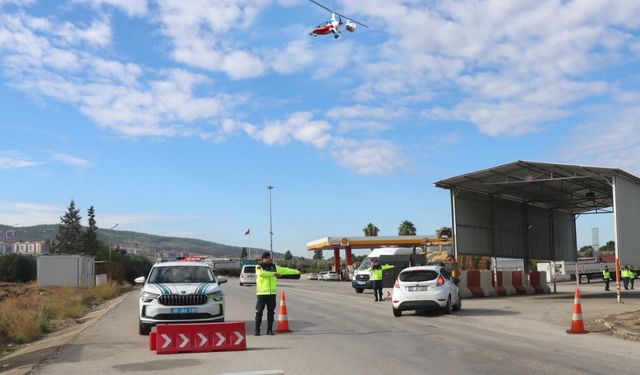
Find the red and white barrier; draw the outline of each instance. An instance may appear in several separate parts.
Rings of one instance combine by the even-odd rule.
[[[484,297],[485,295],[483,288],[482,290],[480,271],[467,271],[467,287],[471,292],[473,297]]]
[[[550,293],[550,289],[546,282],[546,276],[544,271],[530,271],[529,275],[529,284],[533,289],[535,294],[539,294]]]
[[[534,289],[529,285],[528,281],[528,277],[521,271],[512,271],[512,284],[516,291],[518,295],[530,294],[534,294]]]
[[[497,296],[497,292],[495,288],[493,286],[493,272],[491,271],[485,270],[487,271],[480,271],[480,284],[483,291],[485,297],[490,296]]]
[[[503,289],[504,292],[507,296],[516,294],[516,290],[513,286],[512,276],[512,272],[508,271],[498,271],[498,280],[499,284]]]
[[[469,298],[473,296],[471,290],[467,287],[468,281],[467,275],[467,271],[461,271],[458,277],[460,281],[458,285],[461,298]]]

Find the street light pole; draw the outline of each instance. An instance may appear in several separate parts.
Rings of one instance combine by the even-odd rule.
[[[273,241],[272,220],[272,192],[273,186],[270,185],[266,187],[269,191],[269,209],[270,229],[270,249],[271,259],[273,260]]]
[[[111,237],[111,231],[119,225],[117,222],[114,226],[109,229],[108,236],[109,257],[109,283],[112,283],[112,256]]]

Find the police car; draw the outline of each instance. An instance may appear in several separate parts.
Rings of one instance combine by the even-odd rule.
[[[140,291],[139,304],[139,335],[147,335],[153,326],[162,323],[209,322],[224,322],[224,294],[219,285],[228,281],[223,277],[216,277],[207,264],[199,262],[190,262],[179,261],[171,262],[156,263],[152,268],[147,278],[143,277],[136,278],[135,282],[143,285]]]

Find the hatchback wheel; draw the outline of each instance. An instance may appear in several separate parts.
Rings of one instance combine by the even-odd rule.
[[[460,311],[462,306],[462,299],[459,295],[458,299],[458,303],[457,304],[453,306],[453,310],[456,311]]]
[[[355,288],[355,292],[359,294],[363,293],[364,289],[362,288]]]
[[[398,317],[402,316],[402,311],[399,309],[397,309],[393,308],[393,315],[396,317]]]
[[[444,309],[444,312],[447,314],[451,314],[451,313],[453,309],[451,300],[451,296],[449,296],[448,300],[447,298],[447,303]]]

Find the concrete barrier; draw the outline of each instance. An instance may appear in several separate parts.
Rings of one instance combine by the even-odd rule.
[[[469,298],[473,296],[472,292],[471,291],[467,286],[468,283],[467,278],[467,271],[461,271],[458,277],[460,280],[460,282],[458,286],[459,288],[460,296],[463,298]]]
[[[500,284],[503,288],[505,295],[514,295],[516,294],[516,290],[513,285],[512,276],[512,272],[510,271],[499,271],[498,274],[498,279]]]
[[[493,285],[493,271],[484,270],[480,272],[480,285],[484,293],[484,296],[497,296],[497,292]]]
[[[484,297],[485,295],[481,285],[481,280],[480,271],[466,271],[467,275],[467,287],[471,292],[473,297]]]
[[[524,276],[523,271],[512,271],[512,284],[516,291],[516,294],[520,295],[529,294],[533,294],[534,291],[533,288],[528,285],[528,278]]]
[[[530,286],[532,287],[535,294],[539,294],[550,293],[550,289],[546,283],[545,272],[537,271],[530,271],[528,278]]]

